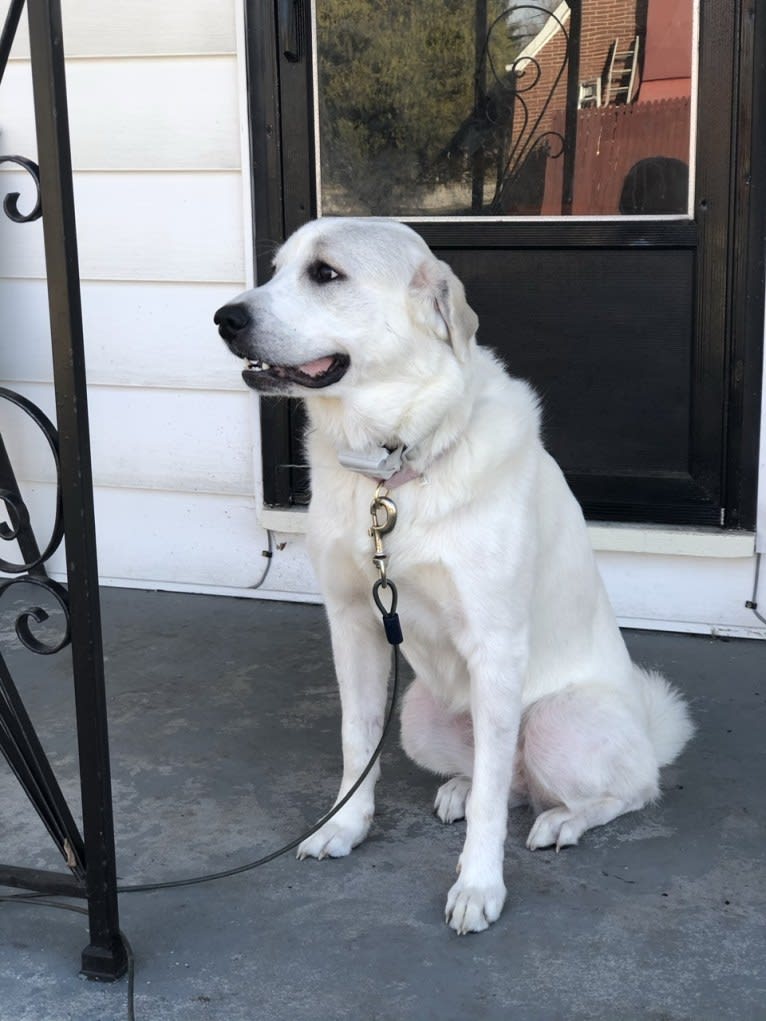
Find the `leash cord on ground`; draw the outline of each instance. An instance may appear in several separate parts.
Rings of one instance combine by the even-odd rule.
[[[146,892],[196,885],[244,873],[269,862],[293,849],[317,831],[343,808],[356,792],[368,775],[378,758],[388,733],[392,721],[398,694],[399,676],[399,659],[398,648],[394,645],[391,693],[388,709],[380,739],[365,768],[353,785],[340,801],[310,828],[280,848],[252,862],[219,872],[171,881],[122,886],[118,886],[118,894]]]
[[[269,862],[293,849],[318,830],[344,807],[361,785],[377,761],[389,731],[397,702],[399,683],[399,645],[402,639],[398,616],[396,612],[397,592],[394,582],[378,580],[373,589],[374,601],[381,614],[387,638],[392,647],[392,679],[389,703],[380,738],[364,770],[343,798],[308,830],[280,848],[250,863],[224,871],[179,880],[117,887],[119,893],[147,892],[196,885],[244,873]],[[20,903],[66,910],[87,915],[87,909],[78,905],[45,899],[41,894],[18,894],[0,897],[0,902]],[[119,934],[125,948],[127,961],[127,1021],[135,1021],[134,1003],[135,961],[131,945],[121,929]],[[387,611],[383,605],[379,593],[381,588],[391,590],[391,605]]]

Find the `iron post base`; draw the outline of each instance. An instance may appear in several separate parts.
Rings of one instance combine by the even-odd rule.
[[[127,952],[122,940],[116,939],[111,948],[91,944],[83,950],[81,974],[91,980],[105,982],[112,982],[122,977],[127,970]]]

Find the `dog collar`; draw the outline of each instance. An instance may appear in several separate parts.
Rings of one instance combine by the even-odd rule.
[[[346,450],[338,451],[338,461],[342,466],[359,473],[379,483],[384,482],[387,489],[394,489],[421,476],[409,463],[408,450],[403,444],[393,450],[383,447],[376,447],[362,453]]]

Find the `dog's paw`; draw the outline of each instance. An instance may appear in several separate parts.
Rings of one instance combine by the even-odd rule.
[[[582,832],[582,827],[578,827],[576,815],[568,809],[562,806],[552,808],[541,813],[534,822],[526,842],[528,849],[533,850],[554,846],[557,852],[563,847],[576,845]]]
[[[366,818],[352,819],[333,818],[299,845],[296,856],[300,860],[312,857],[320,860],[329,857],[342,857],[348,855],[352,849],[365,839],[371,822],[371,816]]]
[[[461,876],[449,891],[445,911],[445,920],[459,935],[486,930],[500,915],[506,898],[506,889],[502,881],[494,884],[467,884]]]
[[[471,782],[466,776],[456,776],[441,785],[437,792],[434,805],[435,812],[441,821],[445,823],[452,823],[464,818],[466,813],[466,807],[471,787]]]

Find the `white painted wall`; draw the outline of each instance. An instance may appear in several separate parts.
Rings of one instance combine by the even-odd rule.
[[[63,0],[64,26],[90,401],[99,558],[102,579],[110,584],[318,601],[316,583],[305,553],[299,513],[281,517],[262,513],[257,400],[240,381],[238,369],[216,336],[210,317],[217,306],[253,282],[242,7],[240,0],[181,0],[159,5],[150,0]],[[755,562],[752,542],[720,544],[705,536],[619,528],[592,530],[600,564],[621,621],[636,626],[766,636],[744,602],[751,597]],[[52,379],[40,225],[15,225],[0,215],[0,379],[53,414]],[[0,401],[0,428],[10,447],[35,523],[44,535],[53,508],[53,471],[39,437]],[[35,155],[28,44],[21,32],[0,93],[0,151]],[[260,520],[275,528],[275,552],[264,587],[253,591],[267,563],[260,555],[268,540]],[[0,190],[32,195],[23,174],[0,167]],[[762,484],[759,505],[761,543],[766,532],[766,484]],[[761,479],[766,481],[766,427],[761,448]],[[51,567],[63,576],[64,556],[59,552]]]

